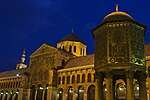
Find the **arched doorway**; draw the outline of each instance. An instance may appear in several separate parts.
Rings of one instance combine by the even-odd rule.
[[[13,95],[13,91],[10,91],[9,95],[10,93],[9,100],[12,100]]]
[[[37,96],[36,100],[42,100],[43,90],[44,89],[40,83],[38,86],[37,95]]]
[[[6,91],[4,97],[5,95],[4,100],[6,100],[8,99],[8,91]]]
[[[34,84],[31,88],[30,96],[30,100],[34,100],[35,98],[35,87]]]
[[[73,100],[73,91],[74,91],[73,87],[69,87],[68,92],[68,96],[67,100]]]
[[[19,90],[17,90],[14,94],[14,100],[18,100],[18,96]]]
[[[46,87],[44,96],[44,100],[47,100],[47,96],[48,84],[46,84]]]
[[[81,86],[79,86],[78,91],[78,99],[76,100],[84,100],[84,88]]]
[[[58,90],[58,100],[62,100],[63,98],[63,89],[61,88],[59,89]]]
[[[88,97],[87,95],[87,100],[95,100],[95,86],[94,85],[90,85],[88,89],[88,94],[87,92]]]
[[[0,94],[0,100],[2,100],[3,96],[3,91],[1,91]]]

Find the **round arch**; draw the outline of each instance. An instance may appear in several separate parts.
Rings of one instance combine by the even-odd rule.
[[[47,100],[47,94],[48,86],[50,85],[46,84],[45,87],[44,100]]]
[[[60,88],[58,90],[58,94],[57,92],[58,96],[58,100],[63,100],[63,90],[64,89]]]
[[[44,89],[42,85],[43,84],[39,84],[38,86],[37,95],[36,99],[38,100],[42,100],[43,90]]]
[[[95,85],[91,85],[88,87],[87,96],[87,100],[95,100]]]
[[[71,85],[68,89],[68,96],[67,100],[73,100],[73,95],[74,89]]]
[[[79,86],[78,89],[78,95],[77,100],[84,100],[84,87],[83,86]]]

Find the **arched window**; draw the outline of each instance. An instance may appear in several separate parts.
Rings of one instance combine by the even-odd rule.
[[[72,50],[72,46],[70,44],[69,48],[69,52],[73,51]]]
[[[70,76],[67,76],[67,84],[70,84]]]
[[[150,65],[148,68],[148,77],[150,77]]]
[[[82,74],[82,83],[85,83],[85,74]]]
[[[74,52],[76,52],[76,46],[74,46]]]
[[[77,75],[77,83],[80,83],[80,75]]]
[[[88,99],[86,100],[95,100],[95,87],[96,86],[93,85],[89,86],[88,91],[87,95],[88,93],[87,97]]]
[[[73,74],[72,79],[72,84],[75,84],[75,76]]]
[[[64,46],[63,45],[62,50],[64,50]]]
[[[16,81],[15,83],[14,81],[13,88],[15,88]]]
[[[63,58],[62,63],[62,67],[65,63],[65,60]]]
[[[65,76],[63,76],[62,79],[62,84],[65,84]]]
[[[89,72],[88,77],[88,82],[91,82],[91,74]]]
[[[58,84],[62,83],[61,82],[61,77],[59,77],[58,80]]]
[[[80,50],[80,55],[82,55],[82,47]]]

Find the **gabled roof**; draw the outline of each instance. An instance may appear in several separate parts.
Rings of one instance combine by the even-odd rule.
[[[2,72],[0,72],[0,78],[4,78],[13,77],[17,76],[18,75],[16,74],[21,75],[29,70],[27,69],[29,68],[23,68],[25,69],[13,70]]]
[[[42,46],[37,49],[34,53],[32,53],[30,57],[36,56],[43,53],[43,52],[47,52],[51,51],[58,50],[58,49],[54,47],[47,44],[43,44]]]
[[[64,68],[71,68],[76,67],[89,65],[93,65],[94,63],[94,54],[89,54],[91,55],[84,56],[76,57],[69,59],[67,63],[65,64]]]

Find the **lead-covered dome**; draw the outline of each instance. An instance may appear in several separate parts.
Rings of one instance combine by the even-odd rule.
[[[76,35],[73,33],[70,34],[62,38],[60,42],[67,41],[71,41],[80,42],[84,44],[85,43],[81,40],[83,39],[81,39]]]
[[[128,14],[124,12],[119,11],[117,12],[113,12],[109,14],[104,18],[102,22],[108,22],[119,21],[123,21],[130,20],[134,21],[134,19]]]
[[[103,19],[102,23],[109,22],[122,21],[134,21],[134,19],[128,14],[126,12],[118,11],[118,5],[116,5],[116,11],[109,14]]]

